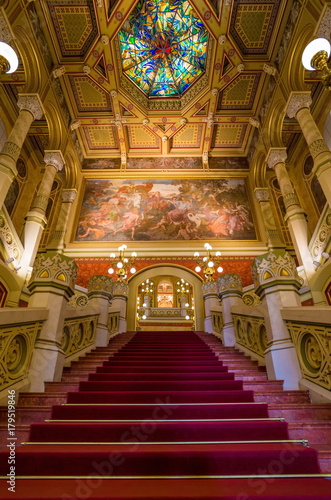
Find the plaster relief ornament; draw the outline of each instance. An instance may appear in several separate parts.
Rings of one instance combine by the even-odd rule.
[[[222,34],[224,35],[220,35],[218,39],[219,44],[223,45],[224,43],[225,45],[226,39],[226,35]]]
[[[70,125],[70,128],[72,131],[78,129],[81,125],[81,121],[79,120],[73,120]]]
[[[258,119],[255,117],[250,117],[249,120],[249,122],[253,127],[258,128],[260,127],[260,123]]]
[[[187,119],[185,118],[181,118],[181,121],[180,122],[182,126],[185,126],[187,123]]]
[[[118,92],[114,89],[110,91],[110,94],[112,98],[116,98],[118,94]]]
[[[142,122],[144,126],[147,126],[150,122],[151,121],[147,118],[144,118]]]
[[[165,142],[163,143],[167,142],[168,138],[167,136],[162,136],[162,142]]]
[[[90,66],[86,65],[83,67],[83,72],[86,74],[90,74],[91,69]]]
[[[213,96],[217,96],[218,93],[218,89],[217,88],[213,88],[211,92]]]
[[[238,64],[237,66],[237,70],[239,73],[243,72],[245,68],[244,64],[240,63],[242,64]]]
[[[58,78],[64,75],[66,71],[66,68],[63,66],[60,67],[55,69],[54,69],[52,73],[54,79]]]
[[[139,0],[136,6],[119,31],[119,40],[122,63],[123,74],[141,89],[147,97],[179,97],[205,72],[209,36],[206,28],[187,0]]]
[[[104,45],[108,45],[110,40],[109,41],[109,37],[106,35],[102,35],[101,37],[101,41]]]
[[[263,69],[264,72],[271,75],[275,76],[277,72],[275,68],[273,66],[266,64],[264,64]]]

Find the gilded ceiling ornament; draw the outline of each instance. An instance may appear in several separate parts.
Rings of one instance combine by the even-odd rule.
[[[83,68],[83,72],[86,74],[90,74],[91,69],[89,65],[85,65]]]
[[[150,122],[150,120],[148,118],[144,118],[142,122],[144,126],[147,126]]]
[[[213,96],[217,96],[219,89],[217,88],[213,88],[211,92]]]
[[[79,120],[73,120],[70,125],[70,128],[72,131],[78,129],[81,125],[81,121]]]
[[[104,45],[108,45],[110,40],[109,41],[109,37],[106,35],[102,35],[101,37],[101,41]]]
[[[118,92],[114,89],[110,91],[110,94],[112,98],[116,98],[118,94]]]
[[[266,64],[264,64],[263,69],[264,72],[271,75],[275,76],[277,72],[276,68],[270,65]]]
[[[249,120],[249,122],[253,127],[258,128],[260,127],[260,123],[258,119],[255,117],[250,117]]]
[[[240,73],[244,71],[245,67],[243,63],[241,63],[237,65],[237,71]]]
[[[225,45],[226,39],[226,35],[224,34],[222,35],[220,35],[218,39],[219,44],[223,45],[224,43]]]
[[[66,71],[66,69],[64,65],[53,70],[52,73],[54,79],[58,78],[64,75]]]
[[[165,142],[163,143],[167,142],[168,138],[168,137],[164,135],[163,137],[162,135],[162,142]]]
[[[187,123],[187,119],[185,118],[181,118],[181,121],[180,122],[182,126],[185,126]]]

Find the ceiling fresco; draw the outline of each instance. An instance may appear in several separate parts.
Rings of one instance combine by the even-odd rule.
[[[53,70],[59,70],[60,76],[55,77],[56,89],[64,114],[69,115],[69,120],[79,125],[75,131],[81,154],[84,158],[83,170],[108,169],[142,169],[141,163],[145,157],[150,166],[152,158],[174,158],[173,164],[168,160],[163,170],[178,169],[178,158],[182,157],[181,168],[192,169],[192,157],[205,169],[213,168],[214,158],[234,158],[233,162],[217,162],[217,170],[247,170],[247,162],[241,162],[240,158],[247,158],[255,129],[249,119],[259,117],[268,84],[274,77],[270,72],[274,67],[280,40],[286,28],[290,12],[289,3],[278,0],[149,0],[116,0],[47,0],[28,6],[30,18],[46,62],[53,61]],[[286,135],[287,144],[292,144],[290,136]]]

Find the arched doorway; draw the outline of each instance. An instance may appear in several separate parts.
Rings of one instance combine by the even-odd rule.
[[[203,330],[204,320],[204,309],[202,297],[202,282],[195,274],[188,270],[188,269],[176,266],[165,265],[163,266],[155,266],[147,268],[139,272],[130,279],[129,284],[129,293],[127,311],[127,326],[129,331],[135,330],[135,321],[137,310],[138,289],[142,282],[146,282],[146,280],[151,280],[155,281],[156,276],[158,284],[166,280],[168,276],[173,278],[174,283],[182,279],[190,284],[192,288],[192,296],[194,297],[195,319],[195,328],[198,330]]]

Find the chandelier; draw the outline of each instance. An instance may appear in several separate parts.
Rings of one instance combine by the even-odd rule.
[[[0,74],[3,73],[11,73],[15,72],[18,66],[18,57],[17,57],[16,53],[11,46],[6,43],[2,41],[0,41]]]
[[[134,266],[135,259],[137,255],[135,251],[131,253],[131,258],[125,258],[125,251],[128,247],[124,244],[118,248],[119,254],[117,259],[115,253],[110,253],[111,262],[111,266],[108,270],[109,275],[115,272],[118,278],[118,281],[125,283],[127,282],[128,273],[134,274],[136,272],[136,268]]]
[[[222,273],[223,269],[220,265],[221,252],[217,251],[214,257],[212,257],[211,252],[212,248],[210,244],[206,243],[204,246],[207,255],[201,258],[199,252],[194,252],[194,256],[196,259],[197,267],[196,265],[195,270],[198,274],[202,271],[205,278],[205,282],[213,281],[213,276],[215,272],[216,267],[218,273]]]

